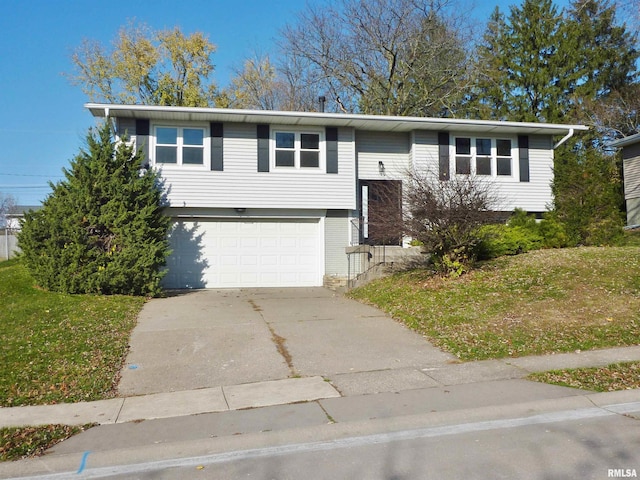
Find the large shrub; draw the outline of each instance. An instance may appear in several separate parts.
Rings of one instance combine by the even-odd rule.
[[[87,150],[82,150],[71,162],[70,169],[64,169],[65,180],[51,186],[53,191],[46,199],[41,210],[26,214],[19,237],[23,261],[41,288],[67,293],[86,293],[152,295],[159,293],[163,266],[169,253],[167,237],[169,219],[162,212],[163,189],[154,170],[142,168],[142,156],[124,142],[115,143],[109,122],[95,131],[90,131],[87,137]]]
[[[459,275],[469,268],[476,259],[478,246],[484,237],[479,227],[496,221],[495,210],[498,200],[490,184],[472,176],[456,176],[442,182],[435,174],[410,172],[404,193],[406,207],[405,229],[410,236],[421,243],[425,251],[430,254],[435,267],[439,272],[451,275]]]

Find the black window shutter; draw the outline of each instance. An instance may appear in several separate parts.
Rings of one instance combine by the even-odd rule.
[[[223,171],[223,123],[210,122],[211,151],[211,171]]]
[[[326,172],[332,174],[338,174],[338,129],[335,127],[326,127],[325,135],[326,137]]]
[[[520,177],[520,182],[530,182],[529,150],[529,136],[518,136],[519,165]]]
[[[135,124],[136,142],[136,146],[138,150],[142,151],[143,157],[143,162],[147,162],[149,159],[149,143],[148,139],[150,132],[150,121],[147,119],[136,119]]]
[[[439,180],[446,181],[450,179],[450,173],[449,136],[448,132],[438,132],[439,158]]]
[[[136,119],[136,134],[139,135],[148,136],[150,132],[150,121],[147,119]]]
[[[269,125],[261,124],[257,124],[258,158],[258,163],[257,168],[258,172],[269,172],[269,136],[270,134]]]

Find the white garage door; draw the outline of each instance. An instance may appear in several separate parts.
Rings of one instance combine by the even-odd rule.
[[[167,288],[208,288],[317,286],[322,285],[321,267],[323,263],[319,219],[273,220],[256,220],[176,221],[170,239],[173,252],[167,262],[168,272],[164,283]]]

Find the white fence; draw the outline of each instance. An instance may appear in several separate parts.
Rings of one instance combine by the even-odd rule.
[[[17,238],[15,229],[7,228],[5,229],[0,229],[0,258],[5,259],[13,258],[19,250],[17,243]]]

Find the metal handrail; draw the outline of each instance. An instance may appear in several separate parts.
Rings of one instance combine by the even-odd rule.
[[[347,289],[353,288],[357,280],[375,267],[386,263],[386,245],[374,246],[362,244],[358,244],[346,252],[348,262]]]

